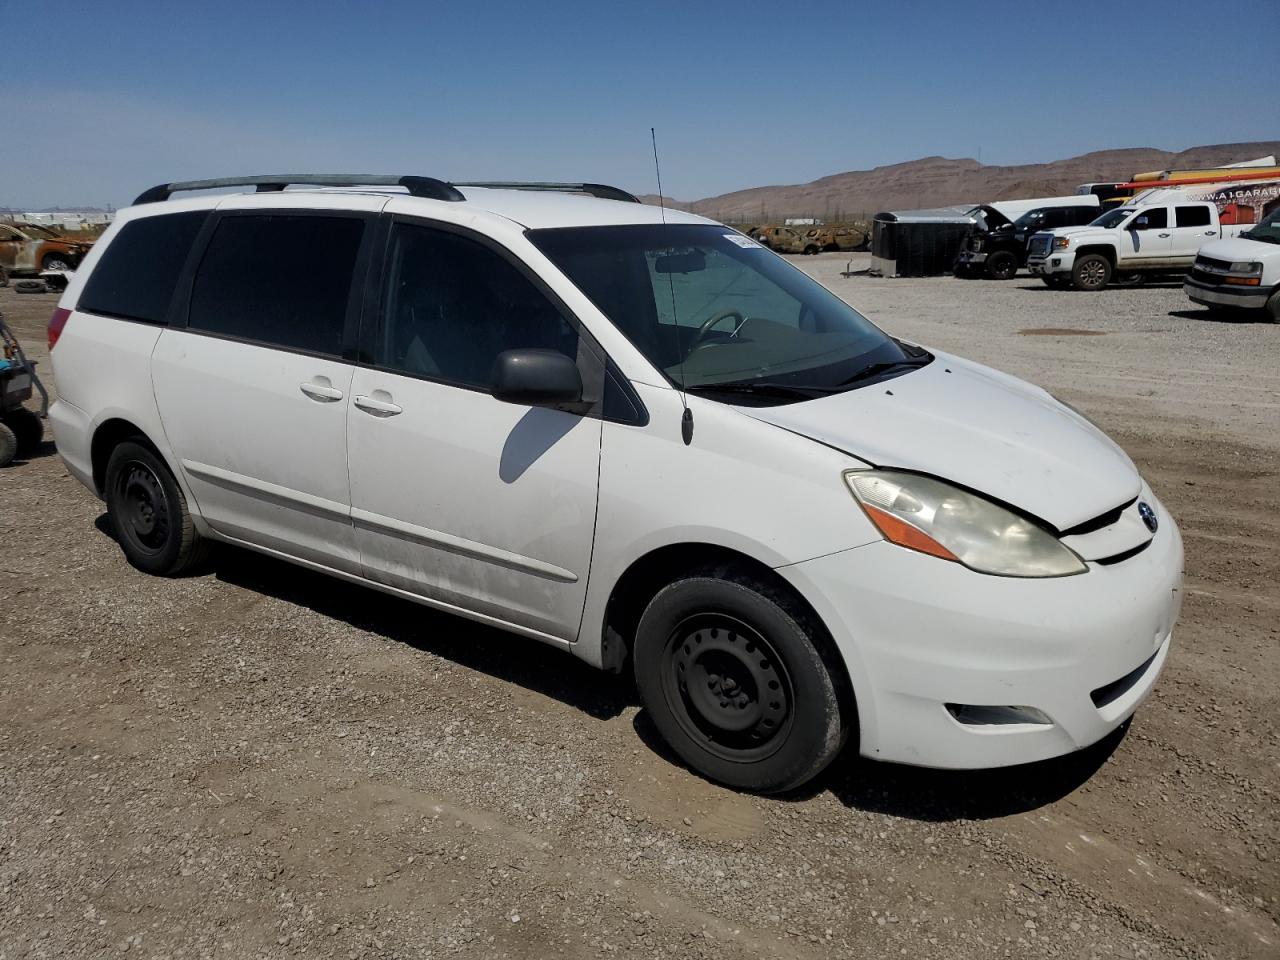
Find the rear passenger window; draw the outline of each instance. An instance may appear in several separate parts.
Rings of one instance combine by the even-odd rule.
[[[77,304],[77,309],[91,313],[156,324],[164,323],[179,276],[196,236],[208,215],[208,210],[145,217],[127,223],[106,247],[88,279]]]
[[[386,369],[488,390],[497,354],[509,349],[532,348],[553,349],[573,359],[577,356],[578,333],[552,302],[510,262],[485,245],[448,232],[407,224],[394,226],[383,312],[384,322],[376,352],[376,363]]]
[[[196,274],[191,299],[188,323],[190,329],[321,355],[340,356],[356,260],[364,228],[363,218],[275,215],[226,216],[218,224]]]
[[[1176,207],[1176,227],[1201,227],[1210,225],[1211,220],[1208,206],[1201,205]]]

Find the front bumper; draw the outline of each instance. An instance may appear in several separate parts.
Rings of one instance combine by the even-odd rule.
[[[1075,255],[1073,251],[1066,250],[1058,252],[1053,252],[1043,257],[1032,257],[1027,260],[1027,267],[1030,273],[1037,275],[1046,275],[1062,273],[1070,273],[1074,264]]]
[[[1149,694],[1164,665],[1181,602],[1183,547],[1174,521],[1156,504],[1162,525],[1146,550],[1110,566],[1090,562],[1088,573],[1065,578],[1023,579],[988,576],[883,541],[779,569],[818,609],[846,660],[858,701],[861,754],[877,759],[941,768],[985,768],[1032,762],[1082,749],[1116,729]]]
[[[1184,291],[1191,300],[1204,305],[1232,307],[1247,309],[1262,309],[1266,306],[1271,290],[1264,287],[1250,287],[1207,285],[1188,276],[1184,281]]]
[[[985,252],[967,251],[961,251],[956,261],[961,264],[976,265],[985,264],[989,255]]]

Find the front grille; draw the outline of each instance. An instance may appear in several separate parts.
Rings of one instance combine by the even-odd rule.
[[[1033,237],[1029,246],[1029,253],[1033,256],[1047,256],[1051,249],[1053,240],[1051,235],[1038,236]]]
[[[1116,523],[1124,511],[1137,502],[1137,496],[1128,501],[1089,520],[1084,521],[1059,533],[1062,537],[1079,535],[1093,532]]]
[[[1225,276],[1230,272],[1231,263],[1202,255],[1196,258],[1191,274],[1191,278],[1205,285],[1218,286],[1223,285]]]

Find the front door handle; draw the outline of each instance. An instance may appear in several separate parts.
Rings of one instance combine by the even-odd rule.
[[[354,395],[353,400],[354,405],[374,416],[385,417],[393,416],[402,412],[402,407],[390,401],[371,396],[361,395]],[[377,392],[384,393],[382,390]]]
[[[332,402],[342,399],[343,391],[333,387],[327,377],[318,377],[311,381],[304,381],[299,386],[303,393],[314,400],[321,402]]]
[[[1217,236],[1217,231],[1213,230],[1208,230],[1204,232],[1206,236]]]

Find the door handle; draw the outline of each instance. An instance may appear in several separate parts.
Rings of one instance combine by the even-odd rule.
[[[332,402],[342,399],[343,395],[342,391],[331,386],[327,378],[318,378],[314,381],[304,381],[299,386],[303,393],[314,400],[321,402]]]
[[[393,416],[402,412],[402,407],[392,402],[365,395],[354,395],[353,400],[354,405],[374,416],[385,417]]]
[[[1212,230],[1208,230],[1204,232],[1206,236],[1217,236],[1217,231]]]
[[[1159,232],[1158,237],[1162,238],[1166,238],[1170,237],[1171,234],[1167,232],[1163,232],[1165,233],[1160,233]]]

